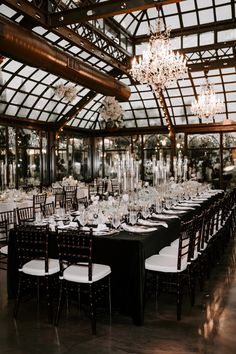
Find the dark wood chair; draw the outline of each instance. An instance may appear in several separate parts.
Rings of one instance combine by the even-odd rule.
[[[55,325],[58,325],[65,295],[68,294],[68,290],[74,286],[79,294],[84,290],[89,302],[89,310],[91,321],[92,333],[96,335],[96,303],[101,296],[104,290],[108,290],[109,304],[109,312],[111,317],[110,283],[110,278],[111,270],[109,266],[101,264],[92,263],[93,234],[91,229],[89,232],[78,230],[66,230],[61,231],[57,230],[57,238],[59,254],[60,270],[60,290],[58,308],[55,323]]]
[[[11,211],[6,211],[0,212],[0,269],[1,269],[7,270],[7,266],[8,246],[8,238],[10,229],[14,228],[16,225],[16,213],[15,209]]]
[[[7,270],[7,265],[8,247],[7,243],[8,235],[7,224],[6,220],[4,221],[0,221],[0,269]]]
[[[41,212],[42,207],[46,204],[47,194],[45,193],[41,193],[43,194],[37,194],[33,195],[33,203],[34,213],[39,212]]]
[[[194,220],[189,221],[183,222],[182,221],[180,233],[178,240],[178,247],[166,247],[172,252],[165,252],[161,250],[158,254],[151,256],[145,260],[145,268],[147,273],[152,273],[156,281],[156,300],[161,291],[165,290],[174,292],[176,296],[177,309],[177,320],[181,320],[182,308],[182,302],[184,285],[188,285],[192,304],[193,298],[192,290],[193,290],[190,268],[192,251],[191,246],[194,224]]]
[[[55,259],[48,259],[48,244],[49,226],[47,225],[42,226],[28,225],[21,225],[16,228],[17,251],[18,255],[18,262],[19,266],[18,270],[19,276],[19,281],[17,298],[14,311],[14,317],[17,318],[19,306],[25,289],[27,296],[29,289],[34,287],[35,283],[34,279],[37,278],[38,292],[42,281],[43,281],[46,289],[46,294],[49,313],[48,314],[50,323],[53,319],[52,308],[52,292],[50,278],[59,272],[59,261]]]
[[[48,217],[54,215],[55,213],[55,205],[53,201],[50,203],[46,203],[43,207],[42,205],[41,210],[42,212],[44,217]]]
[[[64,193],[65,192],[75,192],[76,195],[77,191],[77,186],[63,186]]]
[[[25,207],[21,208],[16,208],[17,218],[18,223],[19,225],[32,222],[31,223],[35,221],[35,211],[34,207]]]
[[[54,201],[55,207],[56,209],[59,205],[60,208],[64,207],[65,201],[65,194],[63,190],[62,191],[62,188],[60,192],[56,192],[55,195],[55,199]]]

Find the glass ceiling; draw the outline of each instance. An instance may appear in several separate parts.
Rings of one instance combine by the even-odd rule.
[[[225,118],[236,122],[236,88],[235,51],[236,31],[235,24],[236,0],[187,0],[162,6],[161,15],[166,25],[172,27],[171,36],[173,49],[183,51],[188,59],[189,72],[184,79],[180,80],[173,86],[164,91],[164,97],[172,123],[176,125],[200,123],[199,118],[192,115],[190,107],[195,95],[200,93],[200,87],[205,81],[205,64],[212,64],[208,73],[209,80],[214,86],[217,97],[225,102],[225,111],[212,119],[206,119],[201,122],[222,122]],[[122,70],[114,71],[113,67],[129,58],[134,54],[141,54],[146,47],[149,35],[149,28],[154,25],[157,15],[157,9],[153,7],[146,10],[117,15],[112,18],[93,20],[83,24],[72,24],[64,26],[85,39],[83,44],[71,40],[62,35],[58,29],[45,26],[35,23],[32,27],[32,31],[53,45],[83,61],[102,72],[114,75],[121,81],[130,86],[131,96],[127,102],[121,102],[124,113],[125,128],[137,128],[157,126],[165,126],[166,122],[158,101],[148,85],[134,85],[126,71]],[[90,89],[68,81],[43,70],[26,65],[10,58],[4,58],[1,63],[0,82],[0,116],[18,117],[47,122],[57,122],[68,116],[75,106],[80,104],[81,100],[90,93]],[[101,129],[99,109],[104,98],[99,92],[87,105],[83,106],[79,113],[68,121],[67,125],[88,129]],[[0,1],[0,15],[26,26],[27,18],[21,10],[13,7],[6,1]],[[100,1],[64,1],[52,1],[52,12],[62,11],[68,8],[90,5]],[[71,103],[55,95],[55,87],[60,84],[75,87],[77,93],[76,97]],[[98,54],[86,45],[87,41],[100,50]],[[33,6],[41,1],[24,1]]]

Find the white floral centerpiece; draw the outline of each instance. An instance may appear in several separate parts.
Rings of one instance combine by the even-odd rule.
[[[112,96],[107,96],[102,102],[102,107],[100,110],[100,114],[103,120],[102,119],[102,124],[107,128],[117,128],[124,127],[123,116],[123,111],[121,106],[117,100]]]
[[[77,90],[75,86],[69,85],[67,86],[63,84],[59,84],[54,88],[55,94],[56,95],[60,98],[62,98],[68,101],[69,102],[71,102],[76,98],[77,94]]]

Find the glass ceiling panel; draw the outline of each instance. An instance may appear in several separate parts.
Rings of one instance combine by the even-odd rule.
[[[187,0],[162,6],[161,15],[166,25],[171,27],[173,36],[171,40],[173,49],[184,50],[189,65],[196,64],[202,65],[197,71],[193,70],[184,80],[180,80],[164,92],[164,96],[170,117],[173,124],[185,124],[200,123],[199,118],[192,115],[190,108],[195,95],[200,93],[200,87],[205,81],[204,63],[212,61],[235,59],[235,49],[236,29],[231,27],[230,22],[234,21],[236,1],[224,0]],[[25,65],[7,57],[0,65],[2,72],[0,79],[0,113],[48,122],[54,122],[65,116],[91,90],[67,81],[45,71]],[[154,26],[157,16],[157,11],[154,7],[147,10],[118,15],[111,19],[101,19],[89,22],[102,33],[106,34],[113,42],[132,52],[132,39],[137,40],[135,51],[139,55],[146,49],[150,26]],[[124,112],[125,127],[141,127],[167,125],[158,100],[148,85],[134,85],[127,76],[123,74],[122,81],[130,86],[132,93],[128,102],[120,102]],[[210,82],[214,85],[217,96],[225,102],[225,112],[210,121],[215,122],[222,121],[226,118],[236,121],[236,78],[235,67],[224,68],[221,64],[221,69],[210,70],[208,75]],[[113,68],[111,64],[88,51],[83,46],[79,46],[62,37],[45,27],[36,25],[32,30],[53,45],[85,62],[103,72],[109,73]],[[99,94],[81,110],[78,116],[69,121],[68,125],[89,129],[101,129],[99,112],[104,96]],[[72,85],[77,91],[76,100],[69,102],[55,95],[55,87],[61,83],[67,86]],[[99,47],[96,31],[90,31],[88,26],[76,25],[67,26],[86,38],[91,40]],[[16,22],[20,22],[24,17],[9,7],[1,4],[0,13]],[[72,0],[63,0],[64,7],[73,8],[77,6]],[[221,26],[214,28],[213,24],[221,21],[225,21],[230,26]],[[53,7],[53,11],[62,11],[59,5]],[[102,48],[107,52],[109,46],[104,39],[105,44]],[[196,31],[191,29],[196,25]],[[205,29],[200,29],[203,24]],[[222,49],[218,46],[222,43]]]

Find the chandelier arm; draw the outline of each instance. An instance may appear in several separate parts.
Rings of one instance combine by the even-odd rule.
[[[186,60],[184,56],[174,52],[171,47],[170,36],[170,29],[165,26],[163,32],[161,28],[160,5],[157,5],[158,15],[156,23],[156,27],[154,31],[151,31],[147,50],[143,52],[142,58],[137,59],[134,57],[131,68],[130,73],[134,80],[142,84],[147,84],[151,86],[153,91],[159,96],[160,92],[171,85],[184,76],[187,72]]]

